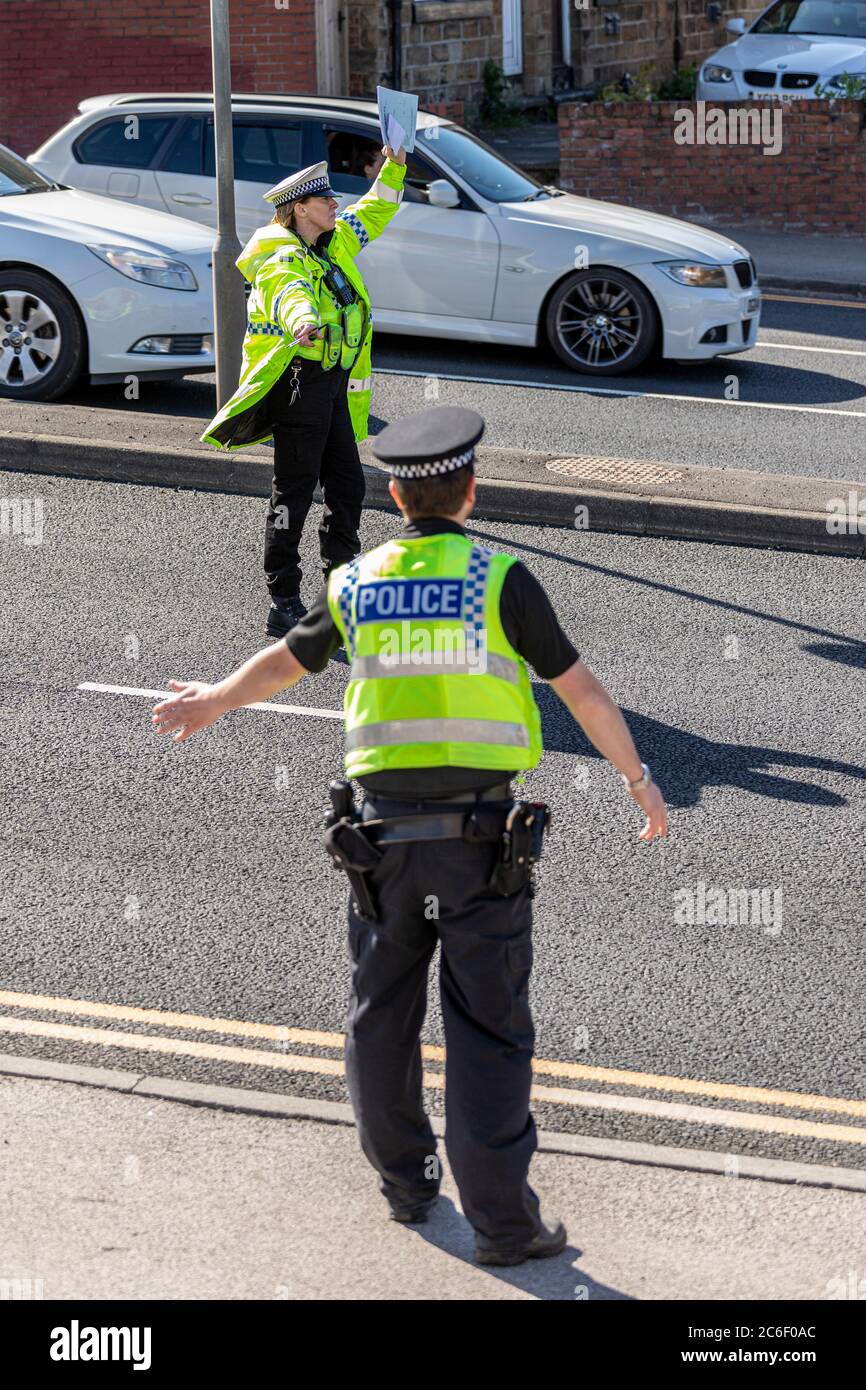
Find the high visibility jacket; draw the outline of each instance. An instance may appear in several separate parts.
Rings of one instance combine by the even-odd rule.
[[[301,237],[275,222],[256,231],[236,263],[252,287],[248,302],[248,317],[238,389],[208,426],[201,439],[222,448],[237,449],[270,439],[272,431],[262,409],[256,409],[300,349],[292,336],[299,324],[312,321],[318,325],[335,320],[333,301],[323,282],[323,266]],[[405,166],[387,158],[369,192],[339,213],[327,246],[329,258],[342,270],[366,310],[366,330],[350,373],[348,399],[355,440],[367,438],[372,378],[371,355],[372,330],[369,295],[355,262],[357,254],[383,231],[400,207]],[[300,350],[303,356],[322,356],[320,339],[308,350]]]
[[[450,531],[421,538],[398,538],[331,572],[328,584],[328,605],[352,665],[344,701],[347,777],[354,778],[381,771],[417,767],[454,766],[517,771],[536,767],[542,752],[540,717],[524,660],[510,644],[502,627],[499,610],[503,582],[516,557],[492,551]]]

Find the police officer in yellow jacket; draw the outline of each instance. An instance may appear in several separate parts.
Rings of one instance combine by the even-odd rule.
[[[349,930],[352,988],[346,1043],[346,1074],[361,1142],[396,1221],[425,1221],[440,1189],[436,1141],[423,1106],[420,1034],[425,1015],[428,966],[438,940],[441,950],[440,987],[446,1046],[446,1147],[465,1213],[474,1228],[478,1262],[505,1266],[557,1254],[567,1242],[563,1225],[543,1222],[527,1174],[537,1138],[529,1106],[534,1033],[529,1003],[533,874],[548,816],[545,804],[514,798],[510,780],[542,757],[541,729],[526,662],[553,687],[597,748],[614,765],[647,819],[639,837],[646,842],[667,834],[666,807],[615,703],[578,657],[542,588],[518,559],[475,543],[463,528],[475,502],[474,451],[484,423],[474,411],[450,407],[427,410],[386,427],[373,448],[392,473],[390,492],[407,521],[400,536],[334,571],[311,611],[276,647],[265,649],[217,686],[171,681],[176,694],[154,708],[155,727],[181,741],[232,708],[265,699],[324,666],[341,643],[352,661],[344,702],[347,774],[361,784],[366,796],[359,816],[348,782],[334,783],[326,847],[350,881]]]
[[[272,601],[265,628],[271,637],[281,637],[307,612],[300,596],[302,574],[297,550],[316,485],[321,482],[324,508],[319,534],[323,573],[358,554],[358,531],[365,486],[356,442],[367,438],[372,378],[370,300],[355,258],[383,230],[400,208],[406,153],[383,147],[385,159],[368,194],[339,213],[325,161],[289,176],[264,196],[275,207],[274,221],[256,232],[236,262],[252,286],[239,387],[201,437],[220,448],[236,449],[274,438],[274,477],[266,524],[264,567]]]

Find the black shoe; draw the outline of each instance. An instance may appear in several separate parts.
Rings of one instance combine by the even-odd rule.
[[[411,1207],[396,1208],[391,1204],[390,1219],[403,1224],[422,1224],[427,1221],[430,1214],[438,1200],[438,1196],[425,1200]]]
[[[288,598],[273,597],[266,624],[266,632],[269,637],[282,638],[307,614],[307,610],[299,596],[295,596]]]
[[[341,664],[349,664],[348,656],[345,647],[341,645],[332,655],[331,658],[334,662]]]
[[[510,1252],[505,1250],[481,1249],[476,1245],[475,1256],[476,1262],[483,1265],[498,1266],[510,1266],[520,1264],[525,1260],[547,1258],[561,1253],[567,1242],[567,1230],[560,1221],[551,1229],[542,1224],[539,1231],[528,1244],[518,1251]]]

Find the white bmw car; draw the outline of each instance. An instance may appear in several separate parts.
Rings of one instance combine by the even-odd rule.
[[[214,369],[211,264],[212,233],[196,223],[51,183],[5,147],[0,146],[0,396],[31,400],[53,400],[68,390],[79,377],[87,374],[92,382],[122,381],[129,377],[163,379]]]
[[[378,328],[395,333],[534,348],[546,337],[567,367],[591,375],[619,374],[637,368],[655,348],[663,357],[695,361],[743,351],[756,344],[761,304],[754,264],[747,251],[730,237],[664,216],[577,196],[537,183],[464,129],[433,114],[419,113],[418,139],[408,161],[405,197],[386,234],[361,253]],[[108,95],[81,102],[79,115],[36,150],[30,158],[47,176],[142,206],[175,212],[215,225],[213,102],[206,94]],[[365,192],[376,172],[372,162],[382,143],[375,102],[348,99],[236,95],[234,99],[234,152],[239,233],[243,241],[271,215],[261,195],[292,171],[327,159],[333,185],[345,203]]]
[[[712,55],[700,68],[696,98],[709,102],[736,101],[763,98],[790,99],[866,95],[866,0],[775,0],[747,30],[744,19],[731,19],[725,27],[736,39]]]

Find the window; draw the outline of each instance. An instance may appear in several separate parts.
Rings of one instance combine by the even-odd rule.
[[[235,179],[273,186],[302,167],[302,133],[300,127],[281,124],[241,123],[236,121],[233,128],[234,169]],[[205,141],[205,175],[215,177],[215,164],[213,122],[208,121]]]
[[[74,147],[76,160],[85,164],[144,169],[150,167],[157,153],[175,122],[175,116],[147,116],[131,113],[104,122],[79,138]]]
[[[360,196],[368,192],[383,162],[378,130],[374,136],[343,128],[325,126],[324,131],[327,150],[326,156],[332,185],[336,192]],[[404,202],[427,202],[427,185],[433,180],[443,176],[433,166],[413,152],[407,159],[407,172],[404,184]]]
[[[181,123],[180,130],[160,162],[160,169],[167,172],[198,176],[202,173],[202,144],[204,129],[204,119],[199,117],[188,117]]]
[[[838,0],[779,0],[752,27],[751,32],[759,34],[812,34],[821,36],[844,37],[863,40],[866,36],[866,5],[861,1],[853,3],[842,3]],[[861,66],[859,58],[854,65]]]

